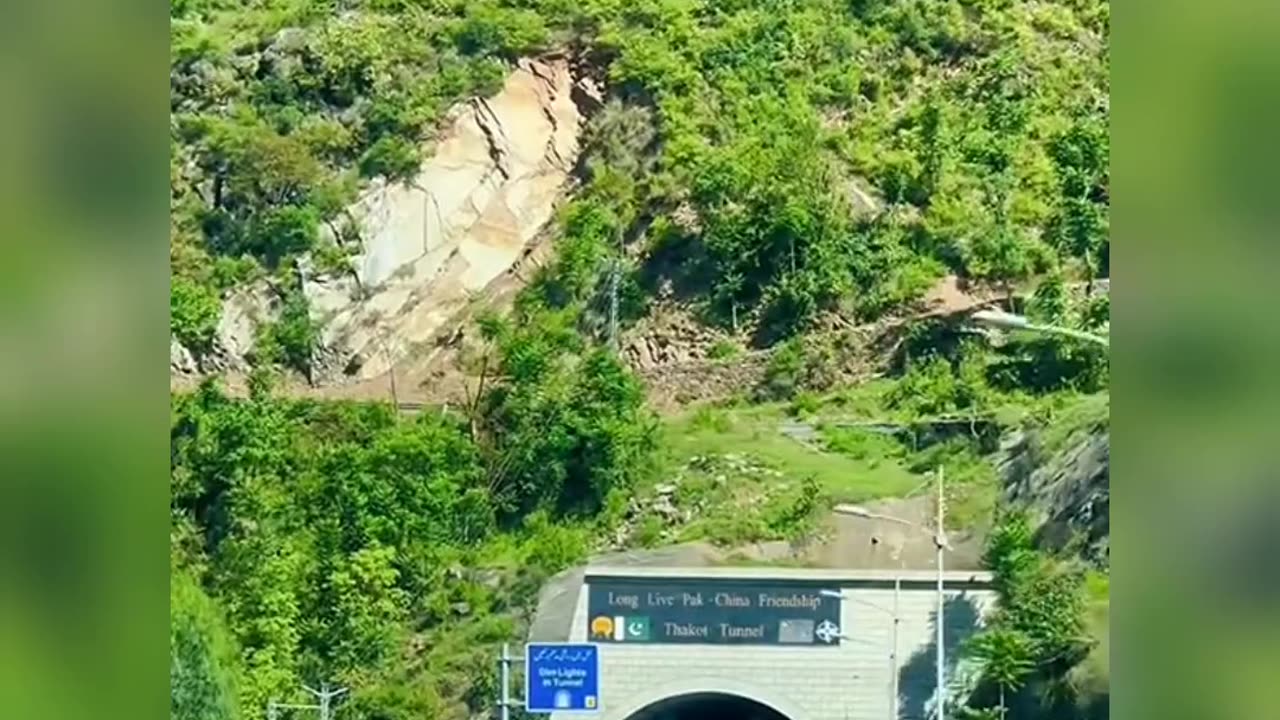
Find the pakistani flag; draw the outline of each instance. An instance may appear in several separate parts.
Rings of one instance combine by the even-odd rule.
[[[616,616],[614,620],[614,641],[648,641],[650,637],[650,631],[649,618],[634,616]]]

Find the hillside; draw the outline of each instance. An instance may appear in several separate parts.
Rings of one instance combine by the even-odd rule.
[[[1109,411],[1107,350],[1060,337],[976,332],[964,315],[993,303],[1046,322],[1102,331],[1108,325],[1108,3],[1098,1],[585,0],[367,0],[333,5],[289,0],[186,0],[171,4],[172,530],[172,717],[263,718],[268,700],[294,698],[303,683],[340,682],[353,687],[347,717],[461,719],[487,714],[494,684],[492,648],[522,637],[541,582],[596,552],[701,542],[727,561],[908,566],[931,561],[918,540],[831,517],[833,502],[857,502],[913,517],[930,515],[929,480],[942,467],[959,564],[999,563],[1003,546],[1038,560],[1016,564],[999,630],[1025,635],[1032,662],[1061,656],[1073,600],[1048,631],[1017,611],[1022,594],[1085,597],[1075,549],[1097,565],[1110,530],[1095,492],[1110,483],[1098,423]],[[1075,634],[1070,663],[1041,662],[1013,716],[1036,717],[1060,706],[1039,691],[1084,671]],[[1019,534],[1011,510],[1027,509],[1035,533]]]

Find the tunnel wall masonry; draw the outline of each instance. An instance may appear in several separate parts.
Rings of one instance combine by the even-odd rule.
[[[892,677],[899,675],[898,718],[924,718],[926,702],[934,691],[935,590],[918,585],[900,592],[898,662],[891,664],[893,615],[884,610],[893,607],[893,589],[842,586],[846,596],[841,607],[841,630],[854,639],[842,641],[839,646],[601,644],[601,710],[596,714],[555,713],[551,720],[624,720],[651,704],[669,697],[702,691],[739,695],[771,707],[792,720],[848,720],[890,717]],[[947,652],[954,659],[963,639],[974,632],[994,601],[992,590],[967,588],[947,591]],[[587,642],[588,595],[585,584],[578,597],[569,642]]]

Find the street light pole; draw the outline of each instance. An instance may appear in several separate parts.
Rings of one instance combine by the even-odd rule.
[[[936,551],[936,651],[935,655],[936,675],[935,699],[937,707],[937,720],[945,720],[945,649],[944,645],[945,635],[944,610],[945,605],[944,582],[944,551],[950,548],[945,535],[944,519],[945,515],[944,472],[940,466],[936,472],[937,482],[937,511],[936,528],[933,534]],[[927,532],[927,529],[916,523],[903,519],[872,512],[858,505],[838,504],[832,510],[838,514],[892,522]]]
[[[937,492],[937,532],[935,537],[937,574],[936,663],[936,700],[938,720],[945,720],[945,672],[944,621],[944,549],[945,545],[944,516],[945,497],[944,492],[944,476],[942,466],[937,469]]]
[[[901,572],[895,576],[892,625],[891,682],[891,720],[898,720],[899,678],[900,671],[899,666],[899,639]]]
[[[509,720],[510,716],[510,697],[509,693],[511,657],[508,643],[503,643],[501,650],[501,660],[500,681],[501,683],[499,707],[500,716],[501,720]]]
[[[1023,330],[1068,336],[1100,344],[1109,348],[1109,338],[1084,331],[1060,326],[1033,323],[1026,317],[997,310],[980,310],[971,315],[972,319],[981,324],[1003,329],[1014,330]]]

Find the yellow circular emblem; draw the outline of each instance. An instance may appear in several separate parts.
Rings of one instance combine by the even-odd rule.
[[[612,619],[606,616],[599,616],[592,620],[590,626],[592,636],[608,637],[612,635],[613,631],[613,623]]]

